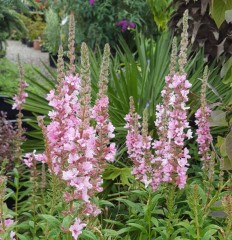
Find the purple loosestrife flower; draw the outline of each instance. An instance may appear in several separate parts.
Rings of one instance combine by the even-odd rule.
[[[176,45],[176,41],[174,38],[170,69],[170,74],[165,79],[166,84],[161,93],[163,100],[163,104],[157,106],[157,116],[155,124],[157,128],[158,135],[161,136],[159,140],[154,142],[153,146],[156,152],[157,161],[161,162],[162,168],[162,181],[176,184],[179,188],[183,188],[186,183],[187,177],[187,173],[188,159],[190,158],[189,151],[184,145],[185,138],[190,139],[192,135],[187,118],[187,109],[186,105],[188,98],[189,88],[192,86],[186,78],[186,74],[184,70],[184,66],[187,61],[187,57],[186,52],[188,39],[187,30],[187,26],[188,16],[186,11],[183,18],[183,30],[181,42],[181,48],[178,61],[179,65],[179,72],[175,72],[177,60],[176,57],[177,50]]]
[[[206,98],[207,78],[208,78],[207,73],[208,75],[208,68],[206,67],[204,71],[203,78],[202,88],[201,93],[201,104],[200,108],[196,111],[195,115],[196,119],[195,123],[197,124],[198,128],[196,131],[197,135],[197,142],[199,146],[199,154],[201,155],[201,159],[203,162],[203,167],[205,171],[208,171],[210,166],[210,160],[211,158],[209,153],[210,149],[210,145],[213,139],[210,133],[209,119],[210,117],[211,111],[208,106],[207,108]]]
[[[12,107],[12,109],[22,110],[23,105],[26,101],[26,99],[28,96],[28,95],[25,91],[26,87],[27,89],[28,83],[27,85],[26,81],[20,80],[19,85],[19,89],[17,95],[16,95],[13,97],[14,103]]]
[[[89,0],[89,4],[92,5],[96,4],[95,3],[95,0]]]
[[[72,237],[76,240],[78,239],[78,236],[82,233],[82,229],[87,225],[84,223],[82,223],[80,219],[76,219],[75,222],[69,229],[72,234]]]
[[[122,20],[118,22],[117,25],[119,27],[121,27],[121,31],[124,32],[129,28],[135,28],[136,26],[134,22],[129,22],[126,20]]]
[[[188,149],[184,148],[184,142],[185,138],[191,138],[192,134],[187,121],[187,111],[186,103],[188,100],[187,96],[189,92],[191,85],[186,79],[186,75],[178,75],[176,74],[172,76],[168,76],[165,78],[166,86],[162,92],[163,104],[158,105],[156,115],[157,116],[155,124],[157,128],[157,131],[160,137],[159,140],[155,141],[153,145],[156,155],[155,161],[159,162],[162,166],[162,181],[167,182],[176,182],[180,189],[185,185],[187,177],[186,174],[188,162],[186,161],[190,158]],[[176,173],[179,175],[175,178]]]
[[[64,195],[64,199],[67,203],[76,200],[79,202],[78,209],[74,224],[70,226],[69,230],[74,238],[77,239],[82,230],[86,226],[85,219],[91,216],[95,217],[100,213],[100,209],[93,203],[92,198],[95,194],[102,191],[102,174],[106,166],[106,162],[110,162],[114,161],[116,151],[115,144],[109,142],[114,136],[113,132],[114,128],[109,119],[108,109],[109,101],[106,95],[107,91],[107,82],[110,50],[107,44],[104,50],[103,61],[101,69],[99,84],[99,93],[95,104],[92,108],[90,104],[91,100],[90,71],[88,52],[86,44],[82,44],[81,53],[81,72],[80,76],[73,73],[74,68],[72,66],[65,77],[59,69],[63,69],[63,65],[61,55],[62,49],[60,47],[58,63],[59,67],[58,72],[58,80],[59,84],[56,90],[51,90],[47,97],[49,104],[54,109],[48,114],[52,122],[48,126],[44,126],[42,118],[39,119],[39,124],[42,128],[46,147],[44,154],[34,155],[38,161],[46,162],[51,172],[56,174],[68,187]],[[29,157],[25,162],[30,168],[31,160]],[[70,211],[75,211],[75,204],[72,209],[64,214],[70,214]]]
[[[150,181],[151,171],[151,163],[154,157],[150,152],[151,142],[152,138],[148,136],[147,129],[147,119],[146,110],[144,113],[144,119],[142,129],[142,135],[141,132],[141,125],[139,122],[140,117],[135,111],[134,106],[134,102],[132,97],[130,97],[130,113],[126,115],[125,119],[127,123],[125,127],[128,131],[126,138],[126,143],[128,150],[128,154],[130,158],[133,162],[133,169],[132,174],[135,175],[135,178],[145,184],[146,188],[150,184],[151,180]]]
[[[155,124],[159,138],[152,143],[152,139],[148,134],[147,119],[143,119],[142,135],[140,132],[139,116],[136,112],[135,114],[133,104],[130,108],[130,112],[125,119],[127,122],[126,127],[128,131],[126,144],[128,149],[128,154],[134,163],[133,172],[136,178],[145,184],[145,186],[151,185],[154,191],[158,187],[160,183],[165,182],[171,183],[176,185],[180,188],[183,188],[186,183],[187,175],[187,170],[189,155],[189,151],[184,142],[186,138],[190,139],[192,135],[187,118],[187,110],[186,103],[188,100],[189,87],[190,89],[191,85],[187,79],[184,70],[184,65],[186,62],[187,34],[187,14],[185,11],[184,18],[184,26],[181,43],[181,49],[179,57],[179,72],[176,72],[176,56],[177,52],[176,41],[174,38],[172,55],[170,67],[170,73],[165,79],[166,84],[161,93],[163,101],[163,103],[157,105],[156,112],[156,119]],[[147,118],[146,113],[142,118]],[[152,153],[152,148],[154,151],[154,156]]]

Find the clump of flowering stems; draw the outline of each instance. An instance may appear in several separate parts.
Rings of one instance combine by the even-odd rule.
[[[163,182],[171,183],[178,186],[179,188],[183,188],[186,183],[187,175],[187,170],[189,155],[189,151],[185,145],[185,138],[191,139],[192,135],[187,118],[187,110],[186,103],[188,99],[189,88],[192,86],[186,78],[184,67],[187,61],[187,51],[188,35],[187,31],[188,25],[188,12],[186,11],[183,17],[183,30],[181,42],[181,47],[178,62],[178,66],[176,66],[177,60],[177,53],[176,40],[174,37],[172,52],[170,67],[170,73],[165,79],[166,84],[161,93],[163,99],[162,103],[157,105],[156,112],[156,118],[155,125],[159,139],[152,142],[152,140],[148,133],[147,126],[147,117],[145,112],[145,119],[143,120],[142,133],[140,132],[141,128],[139,121],[140,116],[134,112],[133,100],[131,103],[130,112],[125,119],[127,122],[126,128],[128,129],[127,141],[128,153],[134,164],[133,173],[137,179],[141,180],[146,186],[151,185],[154,191]],[[179,71],[175,70],[179,67]]]
[[[24,79],[24,72],[23,68],[21,64],[20,58],[18,56],[19,74],[20,79],[19,80],[18,93],[13,97],[14,103],[12,107],[12,109],[14,109],[18,110],[17,119],[17,125],[16,144],[16,155],[15,157],[16,161],[16,165],[18,165],[21,159],[22,152],[21,150],[21,146],[24,139],[23,138],[24,128],[23,130],[22,123],[23,114],[22,112],[24,103],[26,102],[26,97],[27,99],[28,95],[25,91],[28,85]]]
[[[207,78],[208,80],[208,69],[206,66],[204,72],[203,76],[203,80],[201,92],[201,104],[200,108],[196,111],[195,115],[196,119],[195,123],[197,124],[198,128],[196,131],[197,135],[197,141],[199,148],[199,153],[201,157],[201,159],[203,163],[203,168],[206,173],[210,170],[210,161],[211,157],[209,153],[210,151],[210,145],[212,141],[212,137],[210,133],[209,118],[210,118],[211,110],[207,105],[206,100]]]
[[[114,128],[109,120],[108,107],[109,101],[107,95],[108,72],[110,49],[107,43],[104,49],[103,58],[99,80],[99,90],[96,101],[93,107],[91,105],[91,88],[90,69],[88,49],[84,42],[81,47],[81,70],[80,75],[75,74],[74,55],[74,46],[73,37],[70,36],[69,50],[70,68],[65,75],[63,71],[64,67],[62,56],[62,48],[60,46],[58,64],[58,84],[56,90],[51,90],[47,97],[49,104],[54,109],[48,113],[52,123],[45,127],[42,117],[38,119],[45,139],[45,153],[34,156],[37,160],[47,163],[49,169],[51,173],[56,175],[64,182],[67,187],[64,193],[64,201],[69,204],[69,210],[65,211],[65,214],[70,214],[75,218],[74,223],[69,229],[74,239],[77,239],[83,228],[87,225],[88,219],[95,217],[100,213],[100,209],[93,203],[93,196],[97,193],[102,191],[102,174],[107,162],[114,161],[116,150],[114,143],[110,143],[110,139],[114,137]],[[70,23],[71,28],[74,28],[74,23]],[[70,30],[71,36],[75,32]],[[70,20],[74,22],[72,15]]]
[[[11,170],[12,170],[15,153],[15,144],[16,132],[13,126],[10,121],[7,120],[7,113],[0,111],[0,155],[1,173],[4,174],[5,172],[5,170],[9,172]]]

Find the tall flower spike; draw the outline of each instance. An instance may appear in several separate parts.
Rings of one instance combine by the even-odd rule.
[[[21,111],[28,95],[25,91],[25,90],[28,85],[24,79],[24,72],[20,59],[19,55],[18,57],[19,73],[20,81],[19,79],[18,94],[13,97],[14,102],[15,101],[12,107],[12,109],[17,109],[20,113],[18,114],[21,114]]]
[[[169,67],[170,71],[170,75],[174,75],[176,71],[175,68],[176,70],[177,55],[177,38],[175,37],[173,38],[172,47],[171,58]]]
[[[75,72],[75,63],[74,65],[75,59],[75,23],[74,14],[72,13],[70,14],[69,27],[69,33],[68,46],[69,50],[68,52],[68,56],[70,60],[69,74],[71,74]]]
[[[140,164],[141,164],[141,168],[144,168],[145,173],[143,175],[141,180],[145,185],[146,188],[151,182],[152,172],[151,162],[153,164],[154,156],[151,151],[151,145],[152,139],[149,135],[148,130],[148,110],[149,109],[145,108],[143,113],[142,132],[142,146],[143,158],[140,160],[142,160]]]
[[[108,81],[109,67],[110,49],[110,48],[109,44],[106,44],[104,48],[103,60],[102,63],[100,72],[99,87],[99,91],[98,96],[99,98],[107,94],[107,85]]]
[[[97,148],[96,151],[99,158],[99,162],[104,166],[105,159],[110,162],[114,161],[115,153],[116,155],[116,150],[115,143],[110,143],[110,139],[114,137],[113,131],[115,129],[109,119],[109,115],[108,111],[109,105],[109,100],[107,94],[107,88],[109,69],[109,65],[110,49],[109,44],[106,44],[104,50],[103,58],[101,68],[99,79],[99,90],[95,104],[92,111],[92,117],[96,122],[96,127],[95,127],[97,135],[99,136],[96,141]],[[110,144],[109,148],[106,146]]]
[[[178,62],[179,64],[179,74],[181,75],[185,74],[184,68],[186,63],[187,63],[187,55],[188,37],[188,11],[187,9],[184,13],[183,18],[183,31],[181,35],[181,42],[179,58]]]
[[[86,126],[89,124],[90,113],[91,93],[91,85],[90,70],[89,55],[88,48],[86,44],[87,43],[82,43],[81,48],[81,68],[80,79],[81,77],[80,86],[80,95],[79,93],[80,98],[81,118],[83,124]]]
[[[206,66],[204,70],[203,76],[203,80],[201,92],[201,105],[199,109],[195,112],[196,121],[195,121],[198,127],[197,132],[196,130],[197,136],[197,142],[199,146],[199,154],[201,155],[201,159],[203,162],[203,169],[207,172],[208,172],[210,164],[210,158],[211,158],[209,153],[210,147],[210,145],[212,141],[212,137],[210,133],[209,120],[210,115],[211,111],[207,105],[206,100],[207,78],[208,80],[208,67]]]
[[[58,54],[57,69],[57,77],[58,83],[61,83],[65,76],[64,69],[63,51],[63,47],[61,45],[59,48]]]

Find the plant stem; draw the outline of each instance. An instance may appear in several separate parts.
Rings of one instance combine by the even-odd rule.
[[[175,193],[175,186],[171,185],[170,188],[170,192],[168,192],[167,204],[168,216],[168,220],[167,229],[168,237],[172,236],[173,230],[172,222],[174,218],[174,209],[175,195],[174,197]]]
[[[52,180],[51,178],[52,182],[52,199],[50,212],[51,216],[53,214],[56,201],[57,194],[56,183],[56,177],[53,171],[52,173]]]
[[[151,240],[151,236],[152,238],[151,233],[151,193],[149,190],[149,195],[147,203],[147,207],[148,211],[147,209],[148,214],[147,214],[148,216],[148,220],[147,218],[148,222],[148,240]]]

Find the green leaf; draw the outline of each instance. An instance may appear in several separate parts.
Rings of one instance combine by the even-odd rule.
[[[123,228],[118,231],[118,235],[120,235],[124,233],[127,233],[133,231],[132,228],[133,227],[125,227],[127,228]]]
[[[128,225],[132,227],[140,230],[144,233],[147,234],[147,231],[145,227],[139,224],[135,223],[128,223]]]
[[[216,110],[212,111],[209,123],[210,123],[210,127],[217,126],[228,126],[228,124],[226,120],[226,112],[225,112],[221,110]]]
[[[98,239],[92,232],[85,229],[84,231],[83,229],[81,236],[80,234],[80,238],[87,240],[90,240],[88,239],[93,240],[98,240]]]
[[[103,229],[102,231],[104,235],[110,237],[114,237],[118,236],[118,232],[114,230],[110,229]]]
[[[207,231],[204,235],[201,240],[210,240],[213,235],[217,232],[217,229],[211,229]]]
[[[31,240],[31,237],[27,237],[22,235],[18,233],[15,235],[21,240]]]
[[[70,224],[72,220],[72,216],[68,215],[66,216],[65,216],[62,223],[62,227],[65,229],[68,229],[70,226]]]
[[[114,225],[117,225],[123,227],[124,225],[124,224],[118,221],[113,220],[109,219],[103,219],[105,222],[110,223]]]
[[[230,130],[230,131],[226,137],[225,142],[226,152],[228,157],[231,161],[231,165],[232,163],[232,130]]]
[[[60,221],[53,216],[52,215],[44,214],[39,214],[38,216],[43,219],[46,220],[46,221],[49,226],[59,228],[61,223],[60,222]]]
[[[227,61],[222,67],[220,74],[223,79],[222,80],[223,83],[225,84],[229,84],[231,88],[232,86],[232,57],[230,57],[228,61],[227,59]]]
[[[108,206],[106,205],[113,207],[115,207],[115,205],[109,201],[105,200],[99,200],[99,206]]]
[[[232,23],[232,10],[229,10],[225,11],[225,19],[227,23]]]
[[[211,6],[211,14],[218,27],[219,28],[224,20],[225,20],[225,12],[228,10],[232,9],[232,1],[226,0],[228,1],[217,0],[213,0]]]

